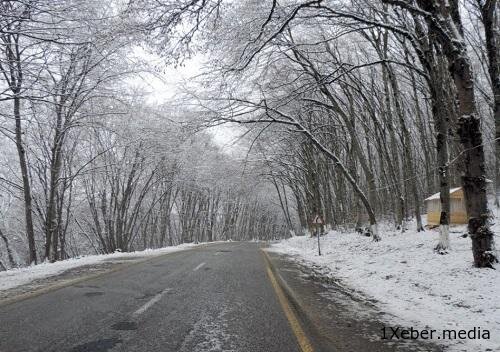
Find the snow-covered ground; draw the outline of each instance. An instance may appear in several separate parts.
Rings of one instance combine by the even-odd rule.
[[[402,234],[386,226],[381,227],[382,241],[377,243],[366,237],[356,233],[339,233],[333,231],[321,238],[322,256],[318,256],[316,238],[294,237],[272,245],[270,250],[292,255],[295,259],[307,265],[316,264],[324,268],[325,274],[334,277],[350,289],[357,291],[364,296],[376,299],[380,309],[393,316],[386,326],[412,327],[416,329],[430,328],[439,331],[445,329],[468,330],[474,328],[487,329],[490,333],[490,340],[439,341],[450,345],[450,351],[500,351],[500,266],[495,270],[474,268],[472,264],[471,239],[461,237],[465,232],[464,226],[450,228],[450,236],[452,249],[448,255],[434,254],[433,249],[438,239],[438,232],[431,230],[421,233],[410,230]],[[500,226],[495,225],[496,241],[500,245],[498,238]]]
[[[182,245],[157,249],[149,249],[144,251],[128,252],[127,253],[117,252],[105,255],[92,255],[60,261],[53,263],[46,263],[0,272],[0,291],[9,289],[29,283],[34,280],[45,278],[59,274],[69,269],[87,265],[94,265],[111,259],[130,258],[139,258],[155,256],[185,250],[198,245],[194,244],[182,244]]]

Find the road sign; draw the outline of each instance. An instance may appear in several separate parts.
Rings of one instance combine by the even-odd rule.
[[[317,225],[323,225],[324,223],[322,218],[320,217],[322,216],[316,215],[312,223],[312,224]]]

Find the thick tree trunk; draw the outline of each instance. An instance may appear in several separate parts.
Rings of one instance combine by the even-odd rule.
[[[32,212],[32,202],[31,189],[26,154],[22,137],[23,133],[22,128],[22,123],[20,109],[21,101],[17,91],[14,100],[15,133],[16,146],[19,159],[23,186],[24,203],[25,211],[26,233],[28,241],[29,255],[29,264],[37,264],[37,259],[33,221]]]
[[[465,197],[466,208],[469,220],[468,228],[472,242],[472,248],[475,267],[492,267],[493,263],[498,262],[494,249],[494,235],[490,228],[487,198],[486,168],[480,117],[476,113],[474,94],[474,82],[471,68],[464,44],[462,51],[457,54],[453,54],[454,59],[450,68],[457,88],[459,108],[458,132],[464,151],[464,169],[462,177],[462,181]]]
[[[441,208],[439,224],[439,241],[434,250],[440,254],[447,254],[450,248],[449,232],[450,218],[450,181],[449,158],[449,142],[450,118],[453,113],[451,97],[447,90],[449,90],[446,83],[449,82],[449,75],[446,69],[446,58],[439,56],[435,58],[433,71],[430,74],[434,83],[431,89],[432,111],[436,134],[437,163],[438,167],[438,176]]]
[[[497,19],[499,8],[498,0],[477,1],[480,7],[485,36],[487,54],[489,63],[488,68],[492,87],[493,99],[493,107],[495,127],[495,180],[494,184],[495,202],[496,207],[500,207],[498,194],[500,185],[500,54],[499,49],[500,43],[499,24]]]
[[[433,99],[433,113],[435,121],[435,126],[437,134],[436,140],[439,185],[441,210],[439,224],[439,232],[440,234],[439,241],[435,248],[435,251],[441,254],[447,254],[450,245],[449,238],[450,199],[449,170],[448,131],[449,126],[448,122],[449,120],[445,114],[445,111],[438,105],[443,103],[438,99]]]
[[[61,157],[59,151],[53,150],[51,163],[49,189],[49,194],[45,226],[46,235],[45,258],[49,259],[53,262],[58,260],[58,229],[57,212],[56,196],[61,166]]]
[[[53,262],[57,261],[59,257],[58,249],[59,245],[59,240],[57,214],[56,196],[62,163],[62,146],[64,139],[64,132],[61,132],[61,128],[62,118],[60,109],[58,108],[56,113],[57,117],[54,139],[51,151],[50,168],[50,177],[48,195],[49,193],[47,208],[45,227],[46,236],[45,253],[45,258]]]

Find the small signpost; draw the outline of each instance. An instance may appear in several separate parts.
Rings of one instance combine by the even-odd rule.
[[[318,245],[318,255],[321,256],[320,241],[320,233],[321,227],[324,223],[324,222],[320,215],[316,215],[313,220],[312,223],[315,227],[316,229],[316,233]]]

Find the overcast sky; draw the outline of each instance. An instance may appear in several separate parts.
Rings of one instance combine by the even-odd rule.
[[[149,101],[158,104],[164,104],[174,100],[176,95],[184,81],[187,81],[201,74],[204,58],[199,55],[184,61],[182,65],[166,65],[163,58],[138,48],[136,54],[141,58],[145,59],[157,68],[155,75],[151,74],[142,74],[140,79],[134,80],[132,84],[139,86],[143,89]],[[219,126],[208,131],[213,135],[215,141],[225,152],[241,154],[242,150],[236,144],[242,131],[238,132],[234,126]]]

